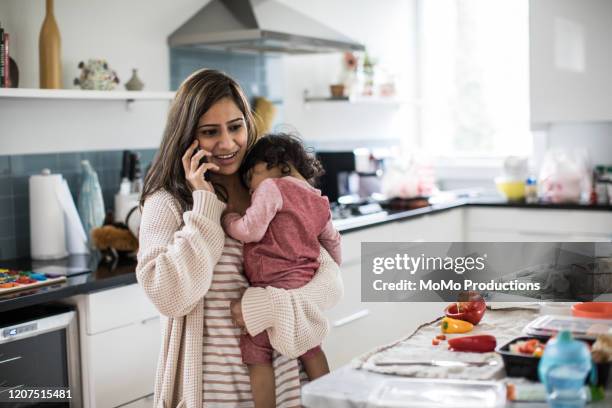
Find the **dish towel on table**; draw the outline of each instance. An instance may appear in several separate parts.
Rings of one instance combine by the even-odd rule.
[[[456,352],[448,350],[447,341],[441,341],[439,345],[432,345],[432,339],[441,333],[439,325],[440,318],[435,321],[422,325],[406,338],[374,350],[353,360],[353,367],[379,373],[399,375],[420,378],[439,378],[481,380],[499,379],[505,377],[502,358],[494,352],[484,353]],[[498,347],[521,335],[522,328],[536,317],[537,312],[532,310],[516,309],[507,310],[487,310],[483,319],[471,332],[463,334],[446,334],[447,340],[452,338],[472,335],[489,334],[496,336]],[[489,362],[493,360],[497,364],[478,367],[478,366],[453,367],[424,365],[392,365],[378,366],[376,362],[411,361],[433,361]]]

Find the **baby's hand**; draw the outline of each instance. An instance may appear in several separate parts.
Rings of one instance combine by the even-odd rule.
[[[244,330],[246,326],[243,318],[241,304],[241,299],[236,300],[232,300],[230,303],[230,309],[233,322],[235,326]]]
[[[230,310],[233,322],[236,327],[241,328],[244,332],[246,329],[246,325],[243,317],[241,304],[241,300],[243,295],[247,288],[242,288],[240,294],[240,298],[230,301]]]

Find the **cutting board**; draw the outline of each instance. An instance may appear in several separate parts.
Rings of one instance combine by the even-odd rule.
[[[20,271],[0,268],[0,295],[23,290],[31,290],[43,286],[50,285],[62,282],[66,280],[65,276],[43,273],[36,273],[29,271]]]

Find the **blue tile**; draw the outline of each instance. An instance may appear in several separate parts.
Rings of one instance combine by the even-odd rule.
[[[8,217],[4,218],[0,218],[0,238],[14,238],[15,232],[15,228],[14,218],[10,217],[11,218]]]
[[[16,217],[23,216],[28,216],[29,214],[29,196],[25,196],[21,195],[19,196],[15,196],[13,197],[14,209],[14,214]]]
[[[87,160],[88,160],[95,171],[97,171],[103,168],[104,164],[104,154],[105,153],[92,151],[93,152],[86,152],[82,153],[82,159]],[[78,170],[82,171],[82,166],[80,166]]]
[[[13,190],[12,185],[13,183],[12,178],[8,177],[4,177],[0,176],[0,197],[4,197],[13,195]]]
[[[99,174],[100,185],[104,191],[108,189],[118,191],[120,182],[120,171],[117,169],[112,169],[110,170],[105,170]]]
[[[15,234],[14,234],[17,241],[26,239],[29,243],[30,231],[30,221],[29,214],[25,215],[19,216],[14,217],[15,228],[14,230]]]
[[[29,237],[26,239],[20,239],[16,240],[15,244],[16,248],[16,252],[15,257],[21,258],[25,257],[29,257],[31,253],[31,249]]]
[[[11,174],[15,176],[22,176],[27,175],[40,174],[42,170],[46,168],[50,169],[52,173],[59,173],[59,165],[58,154],[38,154],[36,155],[31,155],[11,156],[10,158]]]
[[[144,176],[144,173],[146,169],[151,163],[157,151],[156,149],[143,149],[141,150],[136,150],[137,153],[140,154],[141,169]]]
[[[104,165],[102,166],[106,169],[121,169],[122,161],[123,151],[109,151],[107,152],[103,152],[103,161]]]
[[[28,196],[29,194],[29,176],[22,176],[18,177],[13,177],[13,194],[16,195],[23,195]]]
[[[0,175],[9,175],[10,173],[10,156],[0,156]]]
[[[58,155],[59,165],[59,169],[62,174],[69,172],[76,172],[80,171],[81,167],[82,153],[62,153]]]
[[[0,198],[0,217],[5,218],[10,218],[14,217],[13,197],[4,197],[4,198]]]
[[[4,238],[0,240],[0,259],[11,259],[17,257],[15,241],[14,238]]]

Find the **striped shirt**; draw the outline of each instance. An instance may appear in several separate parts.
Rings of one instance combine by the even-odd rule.
[[[248,283],[243,274],[243,264],[242,243],[226,236],[222,255],[214,269],[211,287],[204,298],[203,372],[203,385],[202,389],[204,408],[253,407],[250,382],[247,366],[243,364],[239,344],[241,330],[233,326],[229,305],[231,300],[238,299],[241,289],[247,287]],[[275,370],[277,408],[291,408],[300,407],[300,376],[303,381],[308,380],[304,372],[299,370],[299,360],[287,358],[275,352],[273,363]]]

